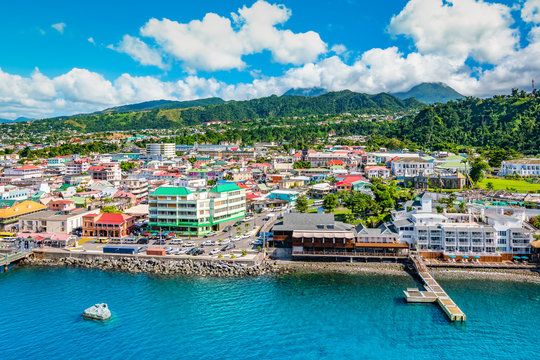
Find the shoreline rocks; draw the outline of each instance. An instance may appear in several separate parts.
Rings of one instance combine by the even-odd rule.
[[[209,276],[222,277],[232,277],[255,276],[276,272],[278,268],[272,264],[264,263],[249,266],[245,264],[216,261],[192,261],[187,259],[177,260],[168,259],[166,260],[120,257],[87,258],[71,257],[64,257],[56,259],[45,259],[29,258],[25,261],[24,265],[37,266],[66,267],[65,266],[89,269],[96,269],[106,271],[120,271],[134,274],[143,273],[168,276],[179,275]]]
[[[252,277],[271,274],[277,274],[284,275],[298,273],[327,273],[332,272],[356,275],[377,275],[412,276],[404,263],[335,263],[280,261],[264,261],[259,264],[251,265],[221,261],[194,261],[187,259],[165,259],[122,257],[87,258],[83,257],[47,258],[46,259],[28,258],[22,264],[31,266],[74,267],[107,271],[118,271],[136,274],[142,273],[160,276],[172,276],[181,275],[207,277]],[[439,268],[435,270],[435,278],[464,279],[485,279],[515,281],[523,281],[540,283],[540,273],[523,270],[456,269]]]

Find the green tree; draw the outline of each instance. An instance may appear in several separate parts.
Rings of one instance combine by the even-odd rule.
[[[295,208],[298,212],[302,213],[306,213],[308,209],[308,201],[305,195],[300,195],[297,199],[295,203]]]
[[[489,181],[488,183],[487,181],[486,188],[486,189],[491,191],[492,190],[494,189],[494,185],[493,182]]]
[[[323,207],[327,213],[329,213],[333,212],[338,205],[338,196],[335,194],[330,193],[326,195],[323,200]]]
[[[491,168],[488,163],[483,160],[482,158],[478,157],[476,158],[475,158],[471,165],[470,176],[471,180],[476,183],[480,182],[484,177],[484,172],[487,171],[491,171]]]
[[[296,169],[310,169],[311,167],[311,163],[307,161],[297,161],[293,164],[293,168]]]
[[[118,209],[114,206],[103,206],[101,209],[101,213],[122,213],[122,211]]]

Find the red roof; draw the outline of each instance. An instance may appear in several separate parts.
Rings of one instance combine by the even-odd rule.
[[[90,214],[83,216],[86,217],[91,217],[95,219],[94,222],[97,224],[121,224],[127,221],[132,218],[131,216],[123,214],[117,213],[103,213],[99,214]]]
[[[344,164],[343,161],[339,160],[331,160],[327,163],[330,165],[342,165]]]
[[[15,170],[36,170],[41,168],[33,165],[24,165],[20,167]]]

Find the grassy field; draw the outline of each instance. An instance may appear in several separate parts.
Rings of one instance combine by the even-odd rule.
[[[484,178],[479,184],[481,188],[486,188],[488,182],[492,182],[494,190],[498,190],[515,189],[519,192],[525,193],[531,191],[540,191],[540,184],[532,184],[527,182],[523,180],[512,180],[493,178]]]

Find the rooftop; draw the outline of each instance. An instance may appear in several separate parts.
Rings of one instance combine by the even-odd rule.
[[[184,196],[192,193],[188,188],[184,187],[177,187],[163,186],[158,188],[150,195],[165,196]]]

